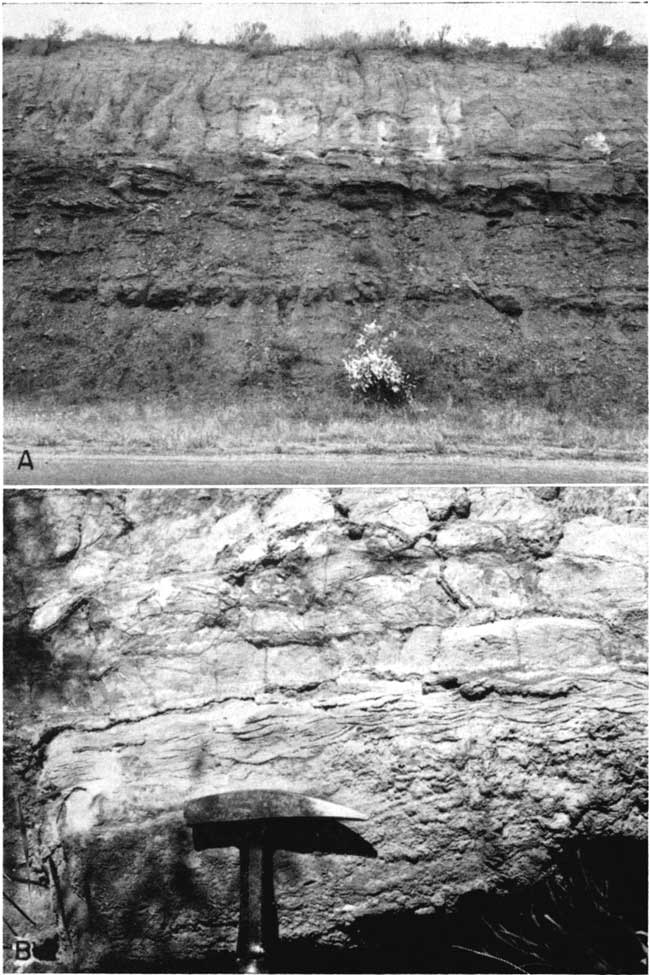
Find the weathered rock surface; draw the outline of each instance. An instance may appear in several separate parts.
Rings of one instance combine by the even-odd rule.
[[[382,916],[433,917],[469,891],[501,891],[534,882],[568,837],[643,837],[646,831],[646,492],[643,488],[314,490],[19,491],[7,498],[5,700],[7,869],[35,877],[29,904],[43,938],[58,935],[64,970],[138,970],[163,958],[191,967],[213,952],[235,950],[238,858],[234,849],[196,854],[181,815],[185,800],[225,788],[272,787],[295,789],[358,808],[370,817],[357,830],[377,850],[377,858],[287,853],[276,855],[276,890],[282,940],[353,948]]]
[[[5,59],[5,374],[9,390],[28,394],[51,389],[70,397],[143,392],[212,394],[244,384],[305,391],[342,383],[341,356],[370,318],[398,328],[413,372],[421,375],[422,395],[516,397],[601,409],[617,403],[636,409],[645,404],[646,62],[547,62],[524,53],[507,59],[442,61],[429,56],[367,51],[359,58],[338,53],[298,51],[255,58],[227,49],[102,45],[67,48],[45,59],[14,54]]]

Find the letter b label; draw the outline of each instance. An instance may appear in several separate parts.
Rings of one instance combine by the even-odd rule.
[[[15,956],[15,960],[20,961],[27,961],[31,959],[32,955],[32,943],[29,941],[21,939],[16,939],[14,948]]]

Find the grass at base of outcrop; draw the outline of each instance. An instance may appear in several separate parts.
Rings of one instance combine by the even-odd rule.
[[[577,457],[643,460],[647,447],[647,418],[620,414],[606,419],[585,417],[575,413],[553,413],[544,408],[510,403],[487,403],[478,405],[432,404],[394,409],[321,396],[289,399],[262,393],[213,404],[156,400],[63,405],[48,400],[6,399],[4,417],[5,441],[19,447],[37,447],[185,453],[207,451],[222,453],[355,453],[418,452],[441,454],[496,453],[503,456],[533,458],[568,452]]]

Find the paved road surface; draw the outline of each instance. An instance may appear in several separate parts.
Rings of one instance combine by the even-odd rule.
[[[639,483],[647,481],[647,466],[642,463],[566,459],[556,460],[527,460],[487,457],[473,459],[465,456],[430,456],[417,454],[349,455],[334,454],[312,455],[262,454],[251,456],[226,455],[220,456],[193,455],[188,456],[93,454],[63,454],[35,448],[29,454],[35,469],[17,468],[22,451],[7,451],[4,461],[5,486],[72,485],[114,485],[327,484],[373,483],[377,484],[452,483],[534,483],[555,484],[578,483]]]

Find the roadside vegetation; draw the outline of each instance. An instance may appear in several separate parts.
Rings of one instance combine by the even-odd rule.
[[[318,50],[358,56],[363,52],[383,50],[400,51],[408,55],[424,54],[444,59],[455,57],[490,58],[509,57],[523,49],[509,47],[505,42],[493,42],[482,36],[469,36],[452,41],[450,37],[451,27],[447,24],[442,25],[430,36],[422,40],[416,40],[409,25],[402,19],[398,27],[366,35],[350,30],[334,35],[316,35],[295,46],[280,43],[264,22],[247,22],[239,24],[231,41],[217,44],[213,39],[203,43],[197,41],[192,23],[186,21],[175,37],[153,42],[150,35],[131,38],[98,30],[86,30],[77,39],[70,38],[71,28],[61,19],[52,22],[48,35],[37,37],[32,35],[3,37],[3,54],[19,53],[37,56],[46,56],[65,47],[101,43],[167,44],[171,42],[187,45],[242,50],[252,57],[295,50]],[[541,47],[549,59],[562,58],[583,59],[604,58],[621,60],[647,50],[645,45],[636,43],[628,33],[603,24],[594,23],[586,27],[570,24],[541,40]]]
[[[182,452],[208,450],[219,453],[381,453],[476,454],[533,459],[568,455],[576,458],[642,460],[646,455],[647,419],[624,414],[592,419],[577,411],[553,412],[540,407],[511,403],[459,404],[452,400],[427,406],[407,403],[399,407],[323,393],[304,397],[283,397],[260,391],[234,401],[199,403],[169,400],[125,401],[64,405],[52,398],[30,399],[6,398],[4,409],[5,447],[20,445],[63,448],[95,447],[121,451]]]
[[[351,392],[355,398],[368,402],[390,406],[413,405],[413,379],[409,372],[398,362],[395,346],[397,338],[397,331],[386,332],[373,320],[364,326],[349,355],[341,360]]]

